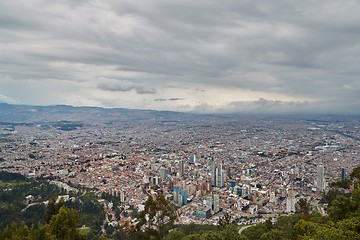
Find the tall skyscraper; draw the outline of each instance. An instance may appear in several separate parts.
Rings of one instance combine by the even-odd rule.
[[[187,201],[188,195],[188,191],[183,189],[181,190],[182,198],[182,205],[185,205],[189,202]]]
[[[181,198],[181,190],[179,186],[174,186],[173,195],[174,203],[177,205],[179,205],[179,198]]]
[[[159,170],[159,174],[161,179],[165,179],[167,174],[166,168],[165,167],[161,167]]]
[[[341,181],[345,181],[346,179],[346,170],[347,169],[343,168],[341,170]]]
[[[212,209],[213,207],[212,208],[213,204],[213,200],[212,196],[207,196],[206,199],[206,208],[208,209]]]
[[[270,198],[269,202],[271,203],[275,203],[276,195],[275,197],[275,192],[270,192]]]
[[[125,202],[125,194],[122,190],[120,193],[120,202]]]
[[[291,212],[295,212],[296,209],[295,208],[297,201],[297,199],[295,197],[295,192],[292,190],[291,189],[288,193],[286,200],[286,212],[290,213]]]
[[[212,157],[210,165],[211,167],[211,184],[212,186],[216,186],[216,168],[215,161]]]
[[[321,192],[324,192],[325,188],[325,184],[324,171],[324,166],[321,164],[320,163],[317,167],[317,190]]]
[[[214,194],[213,199],[214,199],[213,204],[214,202],[213,206],[214,204],[214,209],[213,209],[215,213],[219,212],[220,209],[219,204],[219,196],[218,194]]]
[[[189,158],[190,162],[190,163],[194,163],[195,165],[196,161],[196,155],[195,154],[191,154]]]
[[[224,178],[223,173],[222,164],[220,164],[216,166],[216,187],[219,187],[220,188],[224,186]]]
[[[179,176],[182,177],[184,176],[185,166],[184,167],[184,162],[185,161],[181,160],[179,162]]]

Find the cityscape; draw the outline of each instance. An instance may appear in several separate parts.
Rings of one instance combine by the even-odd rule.
[[[324,215],[327,202],[322,201],[323,195],[329,188],[330,183],[345,179],[352,169],[359,165],[360,155],[360,121],[358,117],[299,115],[198,115],[136,110],[109,110],[98,108],[87,110],[88,115],[81,114],[81,108],[68,107],[64,118],[58,118],[59,114],[52,110],[64,111],[62,106],[50,108],[37,115],[41,108],[34,106],[21,106],[31,116],[38,116],[37,120],[26,122],[1,122],[0,170],[19,173],[27,177],[51,179],[71,187],[81,186],[92,190],[99,196],[103,193],[109,194],[118,199],[121,204],[116,207],[125,212],[134,210],[143,211],[148,194],[162,193],[176,208],[177,224],[217,224],[225,213],[230,213],[232,220],[239,224],[251,223],[294,213],[297,201],[302,198],[309,200],[314,208]],[[99,198],[109,225],[120,226],[137,220],[121,213],[116,216],[113,203]],[[14,119],[15,114],[7,117]],[[48,121],[40,120],[47,117]]]
[[[360,11],[360,1],[320,0],[291,1],[277,0],[178,1],[150,0],[83,0],[79,1],[63,0],[1,0],[0,5],[0,240],[251,240],[335,240],[360,239]]]

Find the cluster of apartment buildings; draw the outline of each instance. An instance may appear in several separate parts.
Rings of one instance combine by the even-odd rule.
[[[238,119],[226,118],[201,120],[171,122],[143,121],[124,124],[120,123],[110,125],[98,123],[85,125],[81,128],[70,131],[63,131],[46,124],[29,124],[17,125],[12,128],[4,125],[0,130],[2,135],[11,141],[0,141],[0,170],[18,172],[30,177],[43,177],[67,183],[73,186],[84,186],[97,192],[110,194],[120,200],[120,207],[124,212],[141,211],[149,193],[161,193],[177,207],[178,223],[207,223],[216,224],[224,212],[230,212],[233,219],[240,222],[260,216],[274,216],[291,213],[296,210],[296,202],[301,198],[311,199],[314,207],[320,205],[323,193],[328,190],[328,183],[345,178],[347,173],[360,163],[360,138],[359,121],[341,122],[311,121],[300,119],[255,119],[251,118]],[[104,208],[111,219],[121,224],[125,221],[133,221],[127,214],[115,215],[109,202],[104,202]]]

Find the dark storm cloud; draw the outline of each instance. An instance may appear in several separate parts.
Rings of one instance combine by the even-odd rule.
[[[0,2],[0,94],[8,97],[7,91],[20,87],[28,88],[26,79],[43,81],[44,87],[49,79],[83,82],[106,91],[134,91],[139,94],[156,94],[157,99],[169,100],[169,96],[161,96],[165,91],[159,91],[169,85],[189,87],[193,83],[197,94],[205,94],[209,86],[271,93],[312,101],[310,110],[336,108],[353,112],[360,108],[359,94],[360,86],[358,66],[360,53],[360,3],[356,1],[325,0],[315,1],[276,0],[262,1],[192,1],[188,0],[180,1],[151,0],[147,1],[128,0],[118,1],[59,1],[30,0],[16,1],[5,0]],[[287,109],[288,104],[281,100],[253,101],[252,106],[269,106],[273,109]],[[129,82],[102,82],[108,75],[115,75]],[[292,109],[310,109],[307,104],[293,104]],[[230,104],[229,108],[239,111],[247,106]],[[206,109],[215,110],[213,106],[206,103],[198,107],[209,105]],[[18,99],[13,93],[10,98]]]

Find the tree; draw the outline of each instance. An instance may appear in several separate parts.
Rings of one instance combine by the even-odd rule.
[[[229,213],[228,212],[224,212],[224,216],[219,219],[219,225],[224,228],[225,227],[231,223],[231,217]]]
[[[266,225],[264,226],[268,229],[267,230],[271,231],[273,229],[273,225],[271,219],[267,219],[264,224]]]
[[[225,240],[225,238],[223,238],[223,236],[221,232],[212,231],[208,231],[208,232],[203,233],[200,238],[200,240]]]
[[[278,217],[277,221],[274,225],[274,228],[281,230],[283,233],[283,238],[286,239],[292,239],[294,238],[296,233],[295,234],[294,225],[300,220],[300,216],[297,214],[293,214],[295,215],[287,216],[282,216]]]
[[[317,228],[315,223],[302,219],[296,223],[294,227],[296,232],[297,236],[311,235],[315,233]]]
[[[52,217],[48,227],[50,234],[54,235],[57,239],[67,240],[71,240],[84,239],[84,237],[80,235],[78,229],[77,229],[79,222],[79,218],[78,214],[76,210],[65,207],[61,207],[58,213]]]
[[[145,204],[145,210],[139,214],[139,221],[136,227],[138,231],[140,230],[144,230],[148,239],[163,239],[167,234],[174,224],[174,220],[176,219],[176,214],[173,208],[170,204],[165,198],[162,194],[158,194],[155,199],[150,194]]]
[[[268,230],[265,225],[266,224],[257,224],[253,226],[244,230],[242,233],[242,235],[244,235],[250,240],[259,240],[262,235],[267,232],[268,232]]]
[[[241,240],[245,238],[245,237],[239,234],[239,227],[235,225],[229,224],[225,226],[225,227],[222,231],[223,238],[227,240],[227,239],[236,240]]]
[[[340,195],[341,196],[337,196],[332,202],[332,204],[330,208],[329,209],[329,215],[331,219],[336,220],[340,220],[346,218],[351,211],[351,201],[348,197]]]
[[[308,220],[310,217],[311,210],[311,206],[309,201],[303,198],[302,198],[297,202],[296,207],[296,212],[302,214],[304,218]]]
[[[174,230],[170,232],[169,233],[164,239],[165,240],[178,240],[182,239],[185,235],[184,233],[178,230]]]
[[[350,175],[351,178],[354,179],[360,180],[360,166],[359,166],[355,168],[354,168],[351,174]]]
[[[274,229],[261,235],[260,240],[280,240],[285,239],[281,236],[283,236],[283,234],[280,230],[276,229]]]
[[[46,223],[49,223],[53,215],[57,214],[61,206],[58,206],[56,203],[56,199],[55,195],[51,195],[53,196],[49,199],[47,207],[44,216],[44,220],[45,218]],[[63,204],[64,204],[63,200],[62,203]]]

